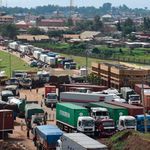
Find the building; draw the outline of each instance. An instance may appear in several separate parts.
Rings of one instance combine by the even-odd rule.
[[[94,74],[102,79],[102,85],[108,86],[109,87],[113,87],[119,89],[120,87],[127,86],[134,87],[135,84],[141,84],[143,79],[144,83],[148,76],[149,78],[150,76],[150,70],[136,68],[123,65],[119,64],[101,63],[93,63],[92,66],[92,73],[94,73]]]
[[[37,19],[37,26],[50,27],[61,27],[65,26],[65,20],[63,19]]]
[[[2,15],[1,17],[0,15],[0,24],[9,24],[14,23],[14,17],[6,15]]]

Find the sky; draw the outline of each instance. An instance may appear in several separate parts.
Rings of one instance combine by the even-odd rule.
[[[146,7],[150,8],[150,0],[73,0],[74,7],[75,6],[91,6],[98,7],[103,5],[103,3],[109,2],[113,4],[113,6],[118,6],[124,4],[125,4],[129,7],[134,8],[142,8]],[[8,5],[6,6],[16,7],[14,6],[25,7],[29,7],[27,8],[34,7],[44,5],[52,4],[61,6],[69,6],[70,4],[70,0],[0,0],[2,1],[2,5],[4,6]]]

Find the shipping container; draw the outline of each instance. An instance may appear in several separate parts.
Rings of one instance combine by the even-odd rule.
[[[34,51],[33,53],[33,57],[38,60],[40,59],[41,52],[39,51]]]
[[[83,116],[89,116],[89,114],[88,109],[87,109],[83,107],[79,106],[69,103],[57,103],[56,108],[56,119],[58,122],[62,122],[69,125],[70,126],[74,128],[78,127],[77,126],[78,117]]]
[[[109,113],[110,118],[114,120],[117,125],[117,121],[118,121],[120,116],[124,115],[128,115],[128,110],[126,108],[117,106],[110,104],[109,104],[105,102],[99,102],[97,103],[89,103],[89,106],[92,107],[98,107],[107,108],[107,109]]]
[[[135,84],[135,87],[134,88],[135,92],[141,96],[142,88],[142,84]],[[149,85],[143,84],[143,88],[146,89],[150,89],[150,86]]]
[[[56,63],[56,59],[53,57],[51,57],[47,56],[46,59],[46,63],[50,65],[55,65]]]
[[[93,139],[82,133],[70,133],[68,134],[64,134],[61,139],[62,139],[60,146],[60,149],[63,150],[69,150],[67,149],[72,150],[108,150],[107,146]]]
[[[4,109],[2,110],[0,110],[0,138],[2,138],[2,136],[9,136],[6,134],[11,133],[12,133],[14,128],[14,120],[13,111],[12,110]]]
[[[45,54],[41,54],[40,57],[40,61],[47,63],[46,62],[47,55]]]
[[[118,106],[126,108],[128,110],[128,114],[131,116],[135,116],[138,115],[143,114],[143,107],[132,105],[125,103],[123,103],[111,101],[112,102],[106,102],[106,103],[116,106]]]
[[[150,89],[144,89],[144,104],[147,111],[149,111],[150,109]]]

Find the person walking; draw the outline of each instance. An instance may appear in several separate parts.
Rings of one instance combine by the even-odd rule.
[[[41,101],[41,107],[43,107],[43,101]]]
[[[38,88],[36,88],[36,93],[38,93]]]
[[[53,110],[53,108],[54,106],[52,102],[51,107],[52,112]]]
[[[27,126],[27,137],[29,140],[30,134],[30,130]]]

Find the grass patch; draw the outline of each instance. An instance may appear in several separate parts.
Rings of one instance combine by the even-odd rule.
[[[35,70],[35,68],[31,68],[28,64],[21,59],[17,57],[6,52],[0,51],[0,61],[1,59],[0,64],[0,70],[4,70],[6,72],[7,76],[11,77],[10,76],[10,71],[12,72],[14,70]]]

